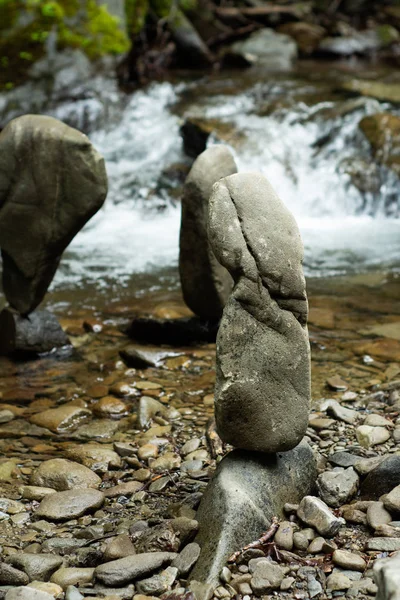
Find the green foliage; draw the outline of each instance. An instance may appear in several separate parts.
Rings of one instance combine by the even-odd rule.
[[[46,41],[50,32],[55,32],[58,49],[70,47],[83,50],[92,60],[107,54],[117,55],[126,52],[130,46],[128,35],[120,28],[119,20],[108,12],[106,6],[99,6],[95,0],[0,0],[0,88],[10,89],[13,85],[24,81],[31,64],[46,53]]]

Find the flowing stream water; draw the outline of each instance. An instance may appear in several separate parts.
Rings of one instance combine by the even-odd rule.
[[[364,115],[395,109],[374,99],[348,99],[335,93],[336,82],[349,76],[348,69],[308,65],[306,69],[274,75],[251,71],[198,77],[181,81],[154,83],[132,95],[118,121],[90,134],[92,141],[105,156],[110,184],[109,196],[104,207],[74,240],[65,254],[53,285],[58,301],[61,292],[88,294],[92,304],[95,297],[112,299],[162,288],[176,289],[179,285],[177,271],[181,181],[171,181],[169,174],[187,168],[190,162],[183,152],[179,130],[183,119],[188,116],[211,121],[216,128],[208,143],[228,142],[234,153],[240,171],[261,171],[266,175],[298,221],[305,245],[305,270],[308,277],[352,273],[379,268],[396,270],[400,264],[399,180],[391,170],[373,163],[368,143],[357,125]]]

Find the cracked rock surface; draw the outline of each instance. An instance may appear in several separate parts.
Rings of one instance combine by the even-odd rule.
[[[235,283],[233,291],[225,307],[217,340],[217,371],[215,395],[215,409],[218,432],[223,440],[238,448],[266,452],[286,451],[296,446],[303,437],[307,427],[310,401],[310,354],[307,329],[308,304],[302,267],[303,247],[298,228],[294,218],[262,175],[255,173],[233,174],[214,185],[209,208],[209,232],[210,242],[217,259],[231,274]]]

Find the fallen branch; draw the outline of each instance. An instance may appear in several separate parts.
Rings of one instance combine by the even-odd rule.
[[[273,516],[272,520],[271,525],[267,531],[257,540],[247,545],[243,548],[232,555],[228,560],[228,562],[235,562],[238,557],[239,557],[241,553],[249,549],[259,547],[257,546],[262,546],[272,539],[279,527],[278,522],[278,518]]]
[[[208,39],[206,43],[209,48],[212,48],[216,46],[224,43],[231,42],[246,36],[259,29],[263,27],[260,23],[252,23],[245,26],[234,30],[232,29],[226,32],[224,32],[213,37]]]
[[[243,16],[250,17],[261,17],[273,14],[287,14],[295,16],[299,16],[299,11],[297,7],[285,6],[267,5],[269,6],[251,7],[225,7],[215,6],[213,9],[217,16],[222,17],[239,17]]]

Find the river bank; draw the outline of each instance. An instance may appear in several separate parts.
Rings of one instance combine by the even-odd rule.
[[[17,567],[17,574],[26,571],[31,579],[47,580],[64,563],[71,571],[59,572],[52,581],[65,589],[68,583],[80,583],[86,598],[107,594],[98,582],[93,588],[93,568],[107,560],[125,555],[121,547],[114,555],[107,544],[114,541],[118,548],[129,532],[138,553],[150,549],[165,550],[174,539],[168,519],[180,517],[194,518],[198,501],[219,459],[228,449],[219,445],[208,424],[213,412],[215,344],[190,347],[148,347],[128,340],[123,332],[133,316],[155,315],[164,318],[176,318],[190,314],[178,292],[164,289],[133,299],[89,309],[74,301],[67,310],[54,296],[50,303],[74,346],[31,362],[0,361],[1,416],[0,469],[1,506],[0,543],[3,558]],[[395,386],[400,373],[399,309],[398,302],[400,279],[396,274],[377,272],[350,277],[309,280],[310,316],[309,323],[312,358],[313,411],[308,437],[323,456],[346,450],[361,458],[370,458],[397,451],[392,440],[365,449],[353,440],[352,426],[326,417],[321,406],[326,398],[337,400],[343,406],[356,411],[360,419],[385,408],[385,390]],[[59,490],[75,488],[77,462],[90,468],[100,476],[95,486],[107,495],[104,506],[93,513],[84,509],[80,518],[66,517],[60,504],[56,516],[35,517],[39,501],[49,486]],[[368,561],[381,553],[366,550],[371,534],[365,526],[349,519],[345,530],[335,541],[340,548],[358,549]],[[61,469],[56,483],[50,472],[41,479],[37,476],[53,458],[72,460],[67,470]],[[133,348],[149,352],[149,368],[133,368],[136,358],[129,351]],[[30,572],[28,565],[37,551],[47,572]],[[154,526],[154,534],[146,542],[132,532]],[[131,598],[131,588],[118,585],[117,597]],[[300,588],[287,589],[282,597],[298,598]],[[398,412],[395,405],[383,414],[393,419]],[[27,564],[12,562],[26,552]],[[85,489],[88,484],[85,479],[79,487]]]

